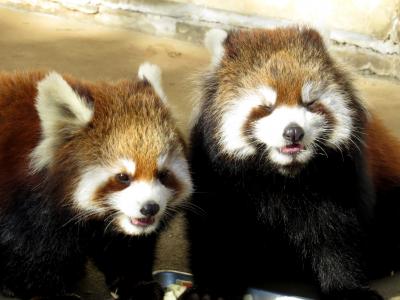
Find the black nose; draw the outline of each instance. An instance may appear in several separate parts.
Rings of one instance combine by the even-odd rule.
[[[144,204],[140,211],[144,216],[148,217],[156,215],[160,209],[159,205],[156,203],[152,201]]]
[[[284,130],[283,137],[287,140],[293,143],[296,143],[302,140],[304,136],[304,130],[298,125],[294,123],[290,123]]]

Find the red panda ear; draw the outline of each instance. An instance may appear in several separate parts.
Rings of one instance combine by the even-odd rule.
[[[328,28],[324,27],[321,26],[318,30],[308,26],[305,25],[300,27],[302,36],[306,40],[309,45],[314,47],[317,48],[323,48],[327,49],[330,45],[330,40],[331,32]]]
[[[217,66],[221,60],[225,53],[225,49],[224,44],[228,34],[226,31],[219,29],[211,29],[205,34],[204,43],[205,46],[208,50],[212,56],[212,60],[211,62],[213,66]]]
[[[33,171],[39,171],[51,163],[56,149],[62,142],[71,137],[78,131],[85,126],[91,121],[93,114],[93,108],[86,100],[81,98],[62,77],[62,76],[55,72],[51,72],[43,79],[38,83],[37,88],[36,108],[40,119],[42,132],[41,141],[31,154]]]
[[[138,72],[138,76],[140,80],[144,80],[150,83],[154,90],[164,103],[167,103],[167,98],[162,87],[161,69],[157,65],[148,63],[149,62],[145,62],[140,65]]]

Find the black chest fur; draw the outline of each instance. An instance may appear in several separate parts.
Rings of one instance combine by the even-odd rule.
[[[234,240],[233,248],[243,243],[254,249],[248,255],[256,260],[258,265],[265,260],[270,270],[277,261],[276,269],[285,270],[284,264],[288,265],[286,269],[302,269],[311,256],[310,248],[317,249],[326,243],[333,241],[343,245],[350,239],[356,248],[361,248],[365,243],[364,239],[373,218],[374,194],[370,180],[366,174],[364,158],[361,152],[343,153],[327,150],[327,156],[318,156],[296,174],[283,175],[261,157],[254,157],[244,161],[231,161],[224,156],[214,155],[201,135],[192,135],[193,144],[191,160],[194,185],[196,189],[192,202],[204,211],[203,215],[189,212],[189,237],[194,236],[199,228],[207,228],[219,239],[226,239],[226,244]],[[335,241],[339,235],[343,240]]]

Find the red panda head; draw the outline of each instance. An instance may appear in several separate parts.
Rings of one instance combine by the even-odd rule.
[[[113,228],[131,235],[146,234],[153,232],[169,213],[173,212],[190,193],[192,188],[183,142],[170,115],[161,85],[161,74],[157,65],[143,64],[139,69],[139,80],[125,80],[114,84],[102,83],[80,83],[52,72],[39,82],[36,106],[42,126],[42,138],[30,156],[33,173],[45,172],[53,189],[58,190],[66,206],[70,206],[80,218],[103,218]]]
[[[203,103],[203,122],[216,122],[211,133],[217,145],[218,155],[224,155],[233,160],[244,160],[248,158],[261,156],[282,173],[287,174],[303,167],[317,155],[325,155],[326,149],[343,150],[353,146],[365,116],[363,107],[355,96],[351,85],[342,71],[340,71],[329,55],[320,36],[316,31],[306,28],[281,28],[272,30],[239,31],[227,33],[221,30],[211,30],[206,34],[205,43],[213,56],[211,67],[205,80],[203,96],[209,100]]]

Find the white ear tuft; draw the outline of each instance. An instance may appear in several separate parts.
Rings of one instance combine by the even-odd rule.
[[[55,72],[51,72],[43,79],[38,84],[38,91],[36,107],[38,111],[42,124],[55,122],[63,120],[71,122],[78,125],[86,125],[91,119],[93,115],[93,110],[86,100],[81,98],[62,77],[61,75]]]
[[[36,108],[41,122],[42,134],[41,141],[31,154],[33,171],[39,171],[50,164],[54,156],[55,149],[67,138],[69,138],[80,129],[86,125],[92,119],[93,113],[93,108],[73,90],[69,84],[64,80],[62,76],[55,72],[51,72],[43,79],[38,83],[37,88]]]
[[[211,29],[205,34],[204,43],[205,46],[211,54],[212,56],[212,65],[216,66],[219,63],[223,56],[225,52],[224,46],[223,44],[227,37],[227,32],[223,30],[219,29]]]
[[[157,94],[165,104],[167,100],[163,89],[162,86],[161,70],[159,66],[146,62],[140,65],[138,72],[138,76],[140,80],[146,80],[150,83]]]

